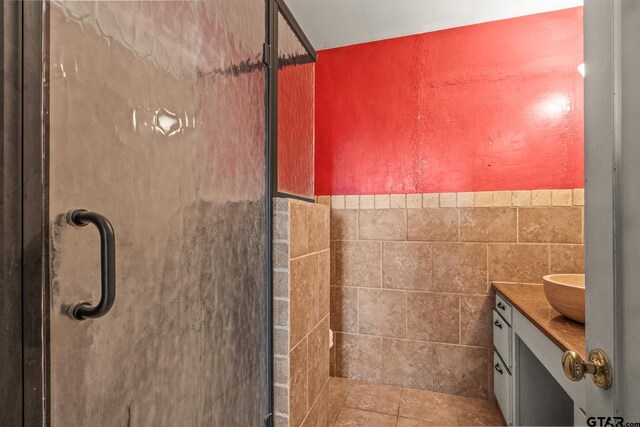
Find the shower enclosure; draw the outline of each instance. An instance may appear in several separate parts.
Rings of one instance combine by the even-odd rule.
[[[49,170],[50,266],[50,404],[52,425],[247,425],[259,425],[267,412],[266,302],[265,77],[262,56],[265,6],[262,0],[219,1],[49,2],[48,67]],[[101,297],[101,260],[99,235],[92,225],[82,227],[71,225],[66,212],[80,208],[99,213],[109,220],[115,232],[115,281],[104,286],[118,287],[112,309],[100,319],[75,320],[69,313],[80,300],[96,304]]]
[[[8,7],[16,20],[16,39],[23,49],[13,57],[22,77],[22,150],[16,176],[23,176],[16,211],[22,222],[22,296],[22,330],[21,355],[11,362],[24,368],[24,375],[2,381],[3,398],[10,380],[23,387],[1,406],[0,424],[17,422],[20,408],[23,425],[83,426],[256,426],[269,424],[271,408],[270,257],[271,200],[267,108],[268,67],[264,58],[269,10],[264,0],[176,1],[77,1],[17,2]]]
[[[287,188],[277,189],[278,90],[278,15],[285,12],[287,21],[310,55],[304,62],[314,61],[316,53],[281,0],[204,0],[136,1],[86,0],[8,1],[0,6],[4,39],[2,46],[3,144],[0,153],[0,248],[2,252],[0,275],[0,425],[55,426],[273,426],[272,277],[272,196],[286,196]],[[294,117],[297,103],[304,112],[305,144],[313,145],[311,103],[309,94],[288,100],[289,116]],[[292,170],[304,185],[305,197],[312,198],[312,179]],[[306,154],[307,174],[312,174],[312,149],[295,146]],[[313,93],[313,78],[305,78],[307,92]]]

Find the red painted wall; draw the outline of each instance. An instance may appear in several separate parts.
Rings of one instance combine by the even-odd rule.
[[[282,192],[312,198],[314,194],[314,76],[315,62],[302,64],[289,65],[279,69],[278,80],[278,184],[278,190]]]
[[[315,195],[445,192],[583,187],[583,79],[576,67],[583,62],[583,38],[582,7],[321,51],[316,66],[316,132]]]

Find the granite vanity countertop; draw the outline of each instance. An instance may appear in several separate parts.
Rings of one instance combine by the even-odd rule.
[[[513,307],[519,311],[563,351],[574,350],[585,360],[586,351],[585,328],[583,324],[576,322],[565,317],[550,306],[544,294],[543,285],[522,284],[493,282],[493,286]]]

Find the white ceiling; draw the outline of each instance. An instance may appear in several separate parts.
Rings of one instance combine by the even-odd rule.
[[[583,5],[583,0],[284,0],[312,43],[317,50],[438,30],[520,16],[579,6]]]

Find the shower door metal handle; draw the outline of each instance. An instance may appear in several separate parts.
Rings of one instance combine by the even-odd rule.
[[[100,301],[94,306],[89,302],[82,301],[76,303],[70,308],[69,313],[70,317],[76,320],[95,319],[103,316],[109,312],[115,302],[116,294],[116,272],[115,249],[115,234],[112,225],[108,219],[99,213],[91,212],[84,209],[72,209],[67,214],[67,221],[70,225],[78,227],[83,227],[91,223],[97,227],[100,237],[101,274],[101,294]]]

